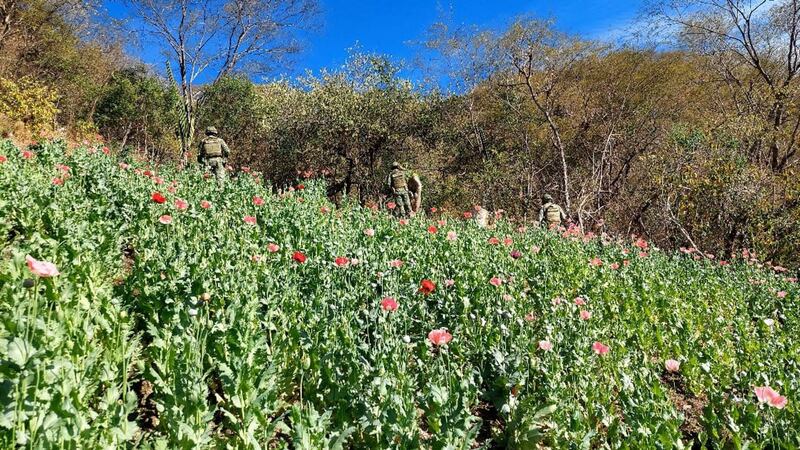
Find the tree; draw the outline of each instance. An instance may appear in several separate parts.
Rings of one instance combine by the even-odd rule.
[[[194,135],[195,109],[195,83],[200,75],[208,71],[207,79],[216,80],[238,71],[250,73],[260,73],[282,58],[298,50],[294,32],[310,24],[316,13],[316,0],[282,0],[268,1],[246,0],[128,0],[141,21],[142,28],[163,51],[168,60],[167,67],[168,76],[177,85],[181,98],[181,118],[178,127],[183,155],[190,149]],[[171,63],[175,63],[177,70],[177,78],[172,72]]]
[[[711,83],[720,84],[727,99],[724,108],[736,111],[736,118],[757,118],[761,123],[747,130],[748,136],[742,136],[747,143],[750,157],[769,166],[775,172],[782,172],[797,154],[800,143],[800,120],[798,74],[800,70],[800,0],[662,0],[650,2],[647,14],[673,37],[675,29],[683,44],[694,53],[709,57],[703,61],[712,63],[708,68],[718,75]]]

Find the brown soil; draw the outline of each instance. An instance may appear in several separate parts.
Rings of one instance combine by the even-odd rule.
[[[685,441],[692,443],[693,447],[699,445],[698,437],[703,428],[702,421],[704,408],[708,405],[708,400],[704,393],[697,396],[688,390],[682,376],[678,373],[663,372],[661,380],[669,389],[670,399],[678,411],[682,412],[685,418],[681,426],[681,430]]]

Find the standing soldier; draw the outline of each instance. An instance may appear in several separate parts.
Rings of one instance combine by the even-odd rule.
[[[215,127],[211,126],[206,129],[206,136],[200,143],[200,147],[198,155],[198,162],[203,165],[214,174],[218,184],[222,185],[225,177],[225,167],[230,150],[224,140],[218,137],[218,133]]]
[[[398,211],[401,216],[405,217],[411,213],[412,211],[408,187],[407,178],[403,168],[397,161],[392,164],[392,170],[387,181],[388,186],[397,205]]]
[[[545,225],[549,228],[552,228],[556,226],[560,226],[567,218],[563,210],[559,205],[555,204],[553,198],[548,194],[544,194],[542,197],[542,206],[539,213],[539,225],[541,226]]]

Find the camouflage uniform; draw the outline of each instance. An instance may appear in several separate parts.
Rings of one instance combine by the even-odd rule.
[[[397,206],[397,211],[402,217],[406,217],[411,214],[412,210],[406,175],[399,163],[396,162],[392,164],[392,170],[387,182],[389,188]]]
[[[215,127],[208,127],[206,130],[206,137],[200,142],[198,156],[198,162],[203,165],[214,174],[218,184],[223,185],[225,177],[225,165],[230,152],[229,148],[223,139],[218,137],[218,133]]]
[[[567,219],[566,215],[561,207],[554,203],[553,199],[550,195],[546,194],[542,197],[542,206],[539,213],[539,225],[548,227],[559,226]]]

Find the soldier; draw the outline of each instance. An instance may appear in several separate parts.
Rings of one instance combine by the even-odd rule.
[[[200,147],[198,155],[198,162],[203,165],[214,174],[218,184],[223,185],[225,174],[225,167],[230,150],[224,140],[218,137],[218,133],[215,127],[211,126],[206,129],[206,137],[200,143]]]
[[[392,164],[392,170],[387,181],[388,186],[395,201],[398,209],[398,213],[403,217],[410,215],[412,211],[408,187],[407,178],[403,168],[397,161]]]
[[[548,194],[544,194],[542,197],[542,206],[539,213],[539,225],[541,226],[545,225],[549,228],[553,228],[555,226],[560,226],[563,221],[567,219],[566,215],[563,210],[559,205],[555,204],[553,198]]]

